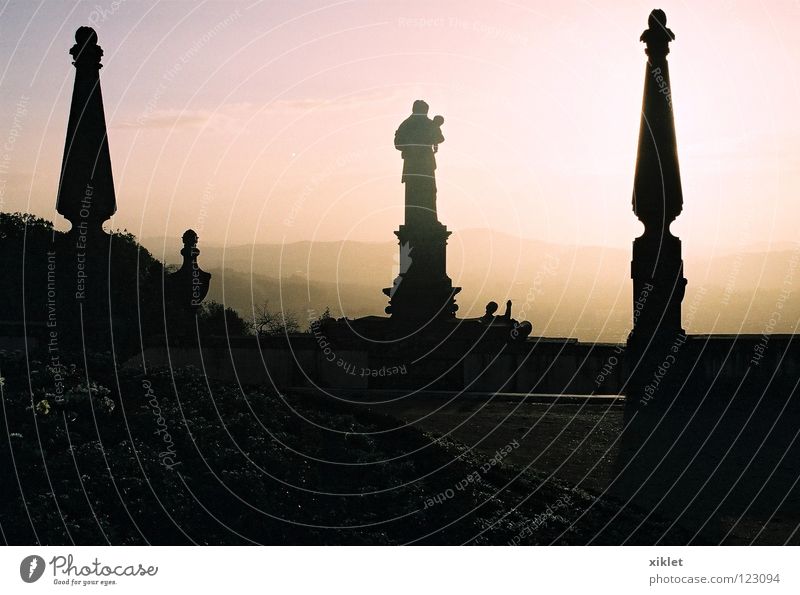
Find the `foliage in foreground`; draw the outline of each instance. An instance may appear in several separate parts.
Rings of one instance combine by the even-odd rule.
[[[0,322],[16,325],[15,334],[33,339],[30,345],[56,345],[60,349],[80,350],[84,344],[91,344],[95,351],[111,350],[111,343],[120,356],[131,356],[156,337],[191,337],[199,333],[203,336],[239,336],[251,333],[251,325],[230,308],[214,302],[205,302],[199,309],[196,316],[174,303],[175,299],[165,293],[164,278],[170,272],[141,245],[131,233],[117,231],[109,234],[107,244],[93,246],[93,258],[84,258],[84,254],[76,249],[76,239],[69,234],[55,230],[51,222],[28,214],[0,212],[0,268],[5,278],[3,298],[0,302]]]

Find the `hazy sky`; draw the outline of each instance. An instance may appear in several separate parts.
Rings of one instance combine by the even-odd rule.
[[[109,0],[83,2],[25,0],[0,4],[0,142],[0,188],[3,211],[30,211],[68,227],[53,209],[74,74],[69,52],[77,26],[92,24],[105,51],[101,75],[119,209],[112,225],[143,236],[178,235],[192,226],[206,242],[231,244],[341,238],[387,241],[402,219],[401,158],[392,145],[393,132],[419,97],[445,118],[438,174],[440,219],[452,229],[488,227],[547,241],[628,247],[641,230],[630,204],[645,62],[644,45],[638,41],[653,2],[477,1],[220,1],[216,2]],[[743,245],[794,241],[800,237],[800,142],[798,67],[800,60],[800,2],[742,2],[729,0],[661,4],[676,35],[669,58],[684,190],[684,212],[672,228],[684,241],[685,253],[735,250]]]

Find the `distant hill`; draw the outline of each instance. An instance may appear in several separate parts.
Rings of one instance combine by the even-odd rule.
[[[623,341],[630,327],[631,312],[630,251],[617,248],[557,245],[486,230],[466,230],[453,233],[448,244],[448,270],[455,283],[463,288],[458,297],[460,317],[480,316],[490,299],[502,304],[512,298],[515,318],[532,320],[535,334],[546,336],[573,336],[584,340]],[[253,306],[268,301],[273,308],[282,306],[295,311],[303,324],[310,309],[319,313],[328,305],[334,315],[353,317],[382,313],[387,301],[380,289],[390,286],[398,270],[398,250],[395,242],[374,243],[345,241],[225,246],[201,245],[200,265],[214,274],[210,297],[237,309],[244,317],[252,316]],[[763,333],[778,304],[781,291],[791,292],[781,308],[780,318],[772,332],[792,332],[800,317],[800,274],[792,273],[792,263],[797,266],[800,255],[788,244],[775,251],[758,250],[687,260],[684,266],[689,283],[684,304],[684,324],[691,333]],[[179,263],[180,239],[147,238],[141,242],[158,258],[170,263]]]
[[[386,304],[386,297],[372,286],[320,281],[309,281],[297,275],[280,279],[263,275],[252,275],[231,269],[207,269],[213,276],[208,298],[234,308],[246,320],[252,321],[254,311],[267,302],[271,310],[288,310],[294,312],[303,330],[328,307],[338,317],[344,314],[351,318],[381,313]]]

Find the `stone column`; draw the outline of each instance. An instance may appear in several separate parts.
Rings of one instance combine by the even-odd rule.
[[[640,38],[646,45],[647,61],[633,197],[633,210],[644,226],[644,234],[634,240],[631,273],[633,281],[633,327],[628,339],[628,363],[630,371],[630,392],[636,392],[647,384],[648,380],[665,358],[671,359],[686,339],[681,324],[681,308],[686,282],[684,277],[680,240],[670,232],[669,225],[682,211],[682,193],[673,114],[673,100],[667,58],[670,42],[676,37],[666,26],[666,16],[662,10],[654,10],[649,16],[649,27]]]
[[[697,415],[702,396],[693,390],[698,383],[692,377],[699,353],[686,336],[681,323],[681,306],[685,288],[680,240],[670,233],[669,226],[682,210],[682,194],[673,115],[673,99],[667,60],[669,44],[675,37],[667,27],[664,11],[654,10],[650,15],[648,28],[640,38],[646,45],[647,63],[632,208],[644,226],[644,233],[634,240],[631,273],[633,281],[633,328],[627,342],[626,361],[628,369],[624,421],[614,476],[608,489],[618,500],[639,510],[646,510],[659,517],[676,521],[663,536],[669,542],[674,531],[680,533],[680,526],[705,526],[707,534],[714,533],[714,490],[704,489],[703,483],[712,473],[708,448],[701,454],[703,441],[714,430],[705,413]],[[713,403],[709,402],[711,412],[718,415]]]

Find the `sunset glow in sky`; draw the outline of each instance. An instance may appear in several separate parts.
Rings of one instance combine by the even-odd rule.
[[[389,241],[402,218],[401,158],[392,145],[393,132],[419,97],[445,118],[438,173],[440,219],[452,229],[491,228],[544,241],[626,247],[641,230],[630,205],[645,63],[644,45],[638,41],[653,2],[473,1],[211,2],[149,1],[34,2],[25,0],[0,5],[0,140],[6,144],[0,176],[2,211],[30,211],[68,227],[54,209],[74,72],[68,52],[77,26],[93,25],[105,52],[101,75],[119,209],[111,225],[143,237],[178,236],[190,226],[207,242],[223,244],[346,239]],[[795,1],[749,2],[726,1],[662,3],[675,34],[670,61],[685,209],[672,228],[684,241],[685,255],[796,241],[800,235],[800,129],[798,84],[800,5]]]

